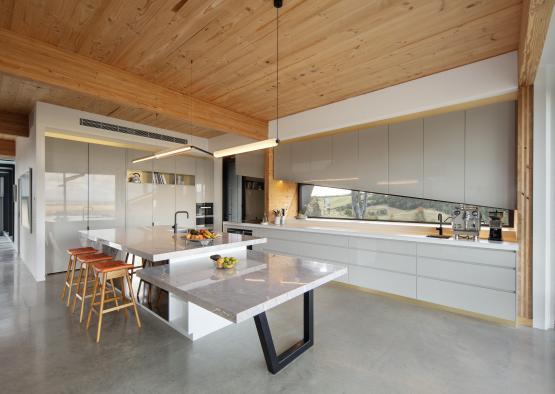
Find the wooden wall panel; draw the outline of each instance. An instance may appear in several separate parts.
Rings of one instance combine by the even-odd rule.
[[[14,140],[10,140],[0,139],[0,156],[16,157],[15,156],[15,142]]]
[[[298,183],[274,179],[274,153],[273,149],[267,149],[265,155],[265,210],[269,221],[273,222],[274,218],[273,209],[287,208],[287,213],[286,218],[291,219],[297,215],[298,211]]]
[[[533,162],[533,86],[523,86],[519,88],[518,107],[517,144],[517,225],[519,249],[518,256],[517,282],[518,286],[518,317],[526,322],[532,319],[532,270],[533,266],[532,253],[532,215],[533,211],[532,202],[533,170],[532,166]]]

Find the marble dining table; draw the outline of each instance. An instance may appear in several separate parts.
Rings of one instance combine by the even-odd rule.
[[[139,277],[169,292],[170,298],[178,298],[219,317],[228,324],[243,322],[250,318],[254,319],[268,370],[276,374],[314,344],[313,304],[313,290],[322,285],[346,274],[348,270],[345,266],[302,258],[246,250],[232,252],[229,257],[236,257],[239,262],[233,269],[226,270],[216,268],[211,260],[200,257],[183,262],[144,269],[136,273]],[[266,315],[266,311],[299,296],[303,296],[303,338],[281,354],[276,353],[271,333]],[[179,324],[184,316],[174,313],[170,321],[170,325]]]

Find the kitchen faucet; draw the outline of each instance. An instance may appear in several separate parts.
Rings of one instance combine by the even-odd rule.
[[[443,223],[444,223],[442,214],[440,212],[438,215],[439,227],[435,227],[437,228],[435,229],[439,231],[439,236],[442,236],[443,234]],[[445,222],[450,219],[452,219],[452,217],[447,217],[445,220]]]
[[[175,235],[176,232],[177,234],[177,218],[178,214],[182,213],[186,214],[188,220],[189,216],[189,215],[188,211],[181,210],[183,211],[176,211],[174,217],[174,225],[172,227]]]

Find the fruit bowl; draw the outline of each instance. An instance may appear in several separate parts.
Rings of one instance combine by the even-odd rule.
[[[205,229],[199,230],[189,230],[184,236],[187,241],[198,242],[203,246],[207,246],[215,239],[221,236],[221,235],[210,231]]]
[[[238,262],[238,259],[234,257],[223,257],[219,255],[212,255],[214,256],[210,256],[210,257],[214,262],[216,268],[219,269],[231,269],[235,267]]]

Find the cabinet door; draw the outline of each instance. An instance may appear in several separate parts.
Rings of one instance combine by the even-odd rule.
[[[365,191],[380,193],[388,193],[388,126],[380,126],[362,130],[358,132],[358,162],[353,163],[356,169],[354,172],[357,174],[358,180],[357,189]]]
[[[423,197],[428,199],[455,202],[464,202],[464,141],[465,115],[464,110],[440,115],[424,119],[424,174]]]
[[[291,153],[293,144],[291,143],[287,144],[283,143],[273,149],[274,157],[274,179],[279,180],[294,180],[292,172],[291,163]]]
[[[89,144],[89,229],[101,229],[119,227],[125,226],[126,182],[127,184],[126,174],[125,151],[124,149],[101,145]]]
[[[126,222],[126,227],[147,226],[151,226],[153,222],[153,184],[137,184],[127,182],[127,199]]]
[[[209,159],[197,158],[196,161],[196,172],[195,176],[196,188],[196,202],[213,202],[213,161]]]
[[[161,184],[155,184],[153,190],[153,221],[154,225],[173,225],[174,221],[174,216],[176,209],[176,198],[175,185]]]
[[[416,197],[422,197],[423,193],[423,119],[418,119],[411,121],[395,124],[389,126],[389,193],[396,195]]]
[[[516,185],[515,168],[516,164],[515,137],[515,102],[511,101],[472,109],[466,112],[465,161],[465,203],[502,208],[514,209],[516,204]]]
[[[356,132],[350,132],[335,135],[331,137],[332,141],[332,154],[331,167],[329,171],[329,186],[334,187],[348,189],[357,189],[358,181],[356,172],[358,152],[358,136]]]
[[[127,162],[127,169],[132,170],[153,171],[153,164],[154,160],[150,160],[137,163],[133,163],[132,160],[151,155],[152,152],[137,150],[128,149],[126,150]]]
[[[311,173],[311,166],[310,141],[300,141],[291,144],[291,154],[290,158],[291,162],[291,172],[293,180],[297,182],[301,182],[314,179]]]
[[[46,235],[45,254],[46,274],[65,271],[67,267],[67,258],[66,249],[80,246],[79,231],[87,229],[88,187],[88,148],[86,143],[50,138],[46,138],[45,145],[45,227]]]
[[[265,150],[260,150],[241,154],[236,156],[236,171],[237,175],[243,176],[264,179]]]
[[[330,179],[332,164],[332,140],[330,136],[309,141],[304,153],[305,155],[310,157],[310,163],[309,172],[303,180],[308,183],[327,185]]]
[[[194,185],[175,185],[175,210],[179,211],[183,210],[189,212],[189,219],[184,215],[178,215],[177,222],[178,226],[182,228],[195,228],[196,222],[196,194]],[[172,225],[173,223],[173,217],[172,219]]]
[[[175,156],[175,170],[177,174],[191,175],[195,175],[196,167],[195,157],[185,155]]]

